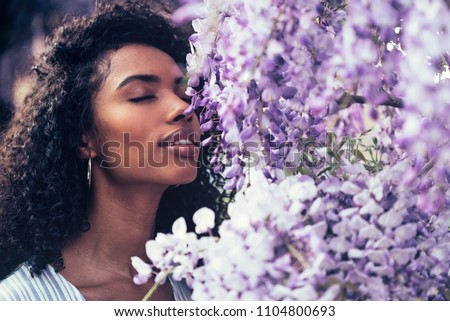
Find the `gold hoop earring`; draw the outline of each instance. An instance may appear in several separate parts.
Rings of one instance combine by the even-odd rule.
[[[87,169],[87,176],[88,188],[90,191],[91,186],[92,174],[92,166],[91,157],[89,157]]]

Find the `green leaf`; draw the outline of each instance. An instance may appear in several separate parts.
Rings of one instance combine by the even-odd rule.
[[[334,141],[335,141],[337,137],[335,133],[333,132],[327,132],[327,138],[328,146],[331,146]]]
[[[291,171],[291,170],[287,168],[283,168],[283,170],[286,176],[290,176],[294,175],[293,171]]]
[[[308,168],[304,166],[303,166],[299,168],[299,172],[304,175],[311,175],[311,170]]]
[[[366,129],[365,131],[360,134],[360,137],[365,135],[372,131],[374,129],[372,128],[368,128],[370,129]]]
[[[359,160],[365,161],[366,162],[367,160],[363,154],[362,153],[362,152],[357,149],[353,150],[353,153],[355,157]]]
[[[319,177],[323,174],[332,169],[333,169],[333,166],[329,166],[325,168],[320,171],[316,176]]]
[[[448,289],[444,291],[444,295],[447,301],[450,301],[450,289]]]

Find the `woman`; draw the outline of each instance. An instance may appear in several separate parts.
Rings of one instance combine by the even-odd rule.
[[[40,63],[34,68],[37,78],[33,91],[16,114],[3,137],[0,166],[2,172],[0,198],[0,280],[0,300],[141,300],[154,282],[137,286],[132,281],[134,271],[130,263],[131,256],[145,257],[145,242],[159,232],[168,232],[176,217],[185,216],[187,220],[200,207],[207,206],[220,213],[226,208],[221,194],[211,183],[222,184],[221,178],[211,173],[203,166],[198,167],[199,158],[206,158],[199,150],[199,122],[195,114],[184,114],[190,100],[185,95],[183,76],[179,63],[184,61],[187,50],[183,35],[143,4],[127,3],[121,5],[106,3],[100,5],[92,15],[67,21],[50,37]],[[189,293],[181,284],[172,280],[160,286],[152,298],[158,300],[189,299]]]

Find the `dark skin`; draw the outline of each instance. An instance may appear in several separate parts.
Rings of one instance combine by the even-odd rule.
[[[145,259],[145,242],[154,237],[155,216],[162,194],[169,186],[190,183],[197,175],[198,148],[187,142],[177,146],[160,146],[160,142],[174,132],[180,130],[198,137],[200,133],[198,118],[194,115],[181,116],[188,105],[180,80],[184,75],[171,57],[156,48],[138,44],[129,44],[110,54],[109,70],[105,80],[93,100],[94,120],[96,129],[83,136],[84,145],[79,148],[80,155],[85,159],[92,158],[92,180],[87,211],[91,228],[73,239],[63,248],[64,270],[60,273],[79,290],[87,300],[141,300],[153,285],[153,280],[143,285],[135,285],[131,279],[135,273],[130,260],[133,255]],[[111,141],[122,143],[112,150],[120,156],[120,165],[112,167],[101,166],[101,162],[112,158],[105,150],[104,144]],[[160,286],[151,299],[156,300],[174,300],[172,289],[168,281]],[[129,133],[132,142],[142,143],[143,148],[124,148],[124,133]],[[153,165],[152,159],[164,160],[164,165]],[[144,166],[138,161],[146,160]]]

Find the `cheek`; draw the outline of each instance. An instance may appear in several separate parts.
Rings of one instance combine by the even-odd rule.
[[[131,133],[125,133],[121,141],[110,140],[102,146],[102,153],[105,160],[116,167],[135,168],[146,168],[151,167],[160,168],[167,167],[171,161],[171,155],[164,150],[158,147],[156,142],[150,138],[146,139],[145,138],[139,139]]]
[[[99,136],[104,142],[114,140],[126,145],[134,144],[138,142],[145,144],[149,141],[155,140],[155,132],[157,132],[158,124],[160,120],[156,119],[155,115],[150,114],[141,110],[136,110],[132,108],[119,108],[113,109],[110,111],[103,111],[96,115],[99,131]]]
[[[147,167],[150,162],[162,163],[167,161],[161,153],[157,145],[157,138],[154,133],[157,132],[157,127],[153,124],[145,123],[134,119],[132,120],[128,119],[119,120],[112,122],[103,122],[97,140],[97,149],[101,150],[101,157],[105,167],[113,167],[138,168]]]

